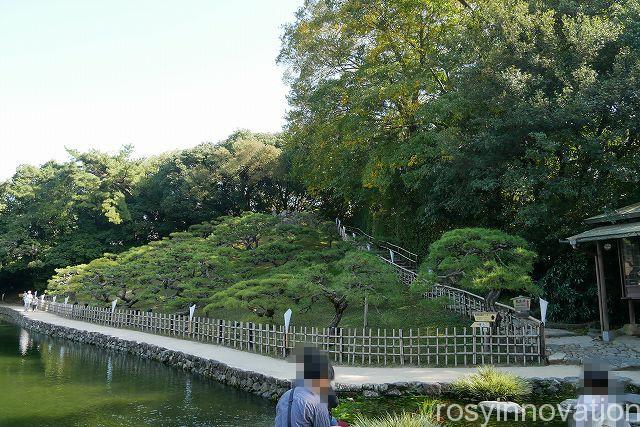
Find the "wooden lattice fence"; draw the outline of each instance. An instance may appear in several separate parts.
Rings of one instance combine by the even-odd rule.
[[[112,327],[132,329],[150,333],[194,340],[277,357],[286,357],[296,345],[304,343],[314,345],[326,351],[336,363],[350,365],[413,366],[469,366],[485,364],[519,364],[526,365],[543,363],[544,357],[544,348],[541,325],[527,324],[519,326],[506,322],[495,328],[430,328],[390,329],[326,328],[293,326],[286,330],[284,326],[249,322],[241,322],[201,317],[195,317],[190,321],[188,316],[182,315],[146,312],[116,308],[92,307],[59,303],[45,300],[40,302],[39,309],[68,318]]]

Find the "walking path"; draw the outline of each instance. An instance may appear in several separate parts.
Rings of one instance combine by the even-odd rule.
[[[549,355],[549,362],[555,364],[579,364],[584,360],[592,359],[596,358],[610,366],[614,369],[638,369],[640,366],[640,339],[636,337],[624,336],[617,336],[610,342],[604,342],[597,337],[586,335],[578,335],[574,334],[573,336],[561,336],[549,337],[546,343],[547,352]]]
[[[272,377],[287,380],[295,377],[295,366],[287,361],[215,345],[196,342],[131,330],[115,328],[73,320],[40,311],[24,313],[20,307],[13,306],[9,307],[31,319],[65,327],[112,336],[121,339],[154,345],[167,349],[221,362],[231,367],[243,370],[257,372]],[[336,383],[348,385],[377,384],[400,382],[448,383],[464,375],[475,371],[475,368],[430,368],[408,367],[360,367],[336,366]],[[550,366],[516,367],[499,367],[500,370],[509,371],[526,378],[557,378],[580,377],[582,368],[578,365],[555,365]],[[633,384],[640,386],[640,371],[616,371],[617,375],[630,379]]]

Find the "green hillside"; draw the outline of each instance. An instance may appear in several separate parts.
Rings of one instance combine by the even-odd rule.
[[[345,326],[362,327],[364,323],[364,305],[368,304],[368,327],[406,327],[463,325],[469,323],[446,311],[440,301],[424,301],[413,294],[399,282],[392,268],[373,255],[355,248],[351,244],[340,241],[332,223],[319,221],[314,215],[306,214],[273,216],[264,214],[249,213],[236,217],[226,217],[189,228],[187,232],[173,233],[170,237],[116,254],[107,254],[89,263],[58,269],[48,285],[48,293],[68,296],[82,303],[107,305],[116,297],[124,306],[135,309],[185,313],[191,304],[196,304],[200,314],[226,319],[281,323],[282,315],[287,308],[294,310],[294,324],[316,326]]]

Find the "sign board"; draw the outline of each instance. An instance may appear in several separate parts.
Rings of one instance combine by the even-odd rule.
[[[195,303],[194,305],[190,306],[189,309],[189,322],[191,322],[193,318],[196,307]]]
[[[531,299],[527,297],[524,297],[520,296],[518,297],[512,298],[513,304],[513,306],[516,312],[526,312],[530,310],[531,304]]]
[[[472,323],[471,327],[474,328],[490,328],[491,326],[491,322],[477,322],[479,321]]]
[[[497,313],[495,312],[478,312],[474,313],[474,320],[477,322],[495,322],[497,319]]]
[[[289,327],[292,314],[292,310],[290,309],[288,309],[284,314],[285,329],[289,330],[288,329]]]

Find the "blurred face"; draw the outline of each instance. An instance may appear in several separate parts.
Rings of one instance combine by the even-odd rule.
[[[328,394],[329,389],[332,382],[328,379],[314,379],[312,382],[314,387],[320,389],[321,393],[324,394]]]

